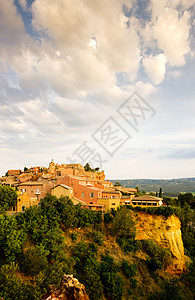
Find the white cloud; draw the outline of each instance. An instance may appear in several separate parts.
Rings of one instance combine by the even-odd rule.
[[[166,71],[166,64],[167,60],[165,55],[163,54],[158,54],[160,55],[153,56],[149,56],[144,58],[143,60],[143,64],[145,68],[145,70],[147,74],[154,84],[160,84],[164,79]]]
[[[161,0],[149,1],[147,16],[152,16],[147,18],[138,11],[138,1],[120,0],[86,0],[74,1],[64,0],[36,0],[30,9],[26,0],[18,0],[24,12],[32,13],[32,24],[36,32],[28,31],[29,26],[25,27],[21,15],[17,10],[13,0],[0,1],[0,54],[0,124],[1,152],[0,159],[1,166],[9,161],[12,168],[17,153],[18,160],[34,162],[42,157],[42,153],[50,159],[50,152],[56,153],[63,163],[66,159],[65,151],[70,152],[70,148],[74,147],[92,133],[108,116],[116,114],[116,108],[136,90],[156,111],[160,110],[159,118],[152,118],[151,124],[145,122],[141,130],[151,132],[156,128],[159,138],[158,145],[152,144],[155,149],[162,149],[166,143],[168,127],[172,128],[173,118],[173,111],[178,100],[173,101],[165,99],[165,92],[175,94],[171,89],[167,91],[163,85],[157,86],[166,78],[173,81],[175,86],[183,72],[185,63],[189,64],[189,60],[193,59],[192,38],[189,34],[191,29],[192,19],[192,6],[195,0]],[[179,131],[179,139],[183,138],[192,126],[192,108],[184,117],[183,108],[179,120],[183,119],[182,127],[184,132]],[[134,164],[130,159],[129,168],[133,163],[134,172],[143,172],[144,165],[141,153],[137,159],[139,163]],[[131,10],[132,15],[128,17],[123,14],[122,7],[125,3]],[[189,89],[184,100],[190,108],[194,107],[193,97],[187,96]],[[142,153],[143,145],[148,143],[144,134],[138,147]],[[165,136],[161,135],[165,117],[168,125],[164,130]],[[121,155],[120,165],[125,165],[123,158],[123,149]],[[176,126],[175,135],[180,124],[175,121]],[[115,163],[110,162],[111,170]],[[163,97],[160,93],[162,88],[164,93]],[[132,142],[136,145],[137,139]],[[145,172],[150,172],[150,167]],[[135,13],[139,13],[139,19]],[[167,116],[167,104],[169,109]]]
[[[172,77],[176,78],[176,79],[182,76],[182,72],[178,70],[174,70],[172,73]]]
[[[156,39],[158,44],[159,48],[163,50],[170,64],[174,66],[181,66],[185,64],[185,55],[190,52],[190,46],[189,37],[190,25],[189,21],[190,17],[190,12],[186,11],[181,15],[177,10],[166,6],[166,1],[156,1],[152,0],[152,19],[153,25],[152,27],[154,39]]]
[[[1,39],[0,47],[0,51],[1,55],[0,60],[0,71],[6,71],[8,66],[9,66],[17,72],[24,72],[25,66],[28,62],[28,57],[31,52],[35,53],[37,50],[37,46],[30,37],[25,31],[24,25],[21,17],[17,12],[16,6],[14,5],[13,1],[0,1],[0,11],[1,15],[0,20],[0,41]]]

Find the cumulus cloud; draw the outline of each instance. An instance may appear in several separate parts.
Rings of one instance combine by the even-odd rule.
[[[163,54],[158,54],[160,55],[153,56],[149,56],[144,58],[143,61],[143,65],[147,74],[154,84],[160,84],[164,79],[166,71],[166,64],[167,60],[165,55]]]
[[[25,69],[27,63],[28,65],[28,58],[31,53],[36,53],[37,49],[37,45],[33,41],[31,37],[26,33],[24,25],[21,16],[17,12],[16,6],[14,5],[14,1],[0,1],[0,11],[1,15],[0,22],[0,41],[1,39],[0,48],[1,57],[0,60],[0,71],[5,72],[9,66],[17,72],[23,72]]]
[[[154,39],[156,39],[158,44],[159,48],[163,50],[170,64],[176,66],[181,66],[185,64],[185,56],[190,50],[189,31],[190,33],[190,12],[184,10],[181,15],[178,10],[174,8],[169,7],[166,0],[160,1],[156,1],[152,0],[152,28]]]
[[[114,72],[128,72],[130,80],[135,80],[139,68],[140,56],[139,54],[140,42],[138,34],[132,25],[129,29],[126,24],[127,19],[122,12],[122,1],[108,0],[106,4],[101,1],[80,1],[79,3],[75,1],[59,1],[55,2],[51,1],[40,0],[33,3],[32,9],[33,17],[32,22],[35,28],[49,37],[49,42],[42,40],[42,46],[45,50],[45,53],[36,64],[33,69],[28,70],[29,77],[32,77],[33,81],[38,76],[46,78],[59,93],[64,97],[69,92],[75,91],[80,89],[80,92],[100,86],[113,84],[115,80]],[[96,49],[89,46],[92,36],[96,41]],[[20,83],[27,85],[28,78],[25,76]],[[52,77],[57,71],[59,75],[57,79]]]

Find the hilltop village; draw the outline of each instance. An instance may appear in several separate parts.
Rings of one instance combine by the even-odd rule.
[[[8,170],[5,176],[0,177],[0,184],[14,187],[17,191],[17,201],[16,205],[9,208],[9,213],[22,212],[27,208],[33,206],[38,206],[41,200],[49,193],[59,198],[61,196],[67,196],[72,200],[75,205],[80,203],[83,208],[85,208],[98,211],[107,212],[112,209],[116,209],[120,206],[124,205],[141,206],[161,206],[163,203],[161,198],[145,195],[138,197],[136,188],[127,188],[113,183],[108,180],[105,180],[105,175],[104,171],[99,171],[99,168],[93,169],[90,168],[89,163],[84,167],[80,164],[57,164],[51,161],[48,168],[44,167],[38,167],[24,168],[24,171],[18,170]]]
[[[85,298],[90,300],[103,299],[123,300],[130,299],[171,299],[192,300],[194,283],[194,265],[190,263],[194,256],[194,228],[190,225],[194,223],[193,201],[188,199],[189,194],[181,195],[176,199],[169,199],[157,197],[141,192],[138,188],[121,186],[119,182],[114,183],[105,179],[105,173],[98,168],[92,169],[88,162],[84,167],[80,164],[57,164],[52,160],[47,167],[24,167],[23,171],[19,170],[8,170],[4,176],[0,177],[0,194],[1,198],[0,217],[0,299],[15,300],[21,299],[25,300],[58,299],[63,298],[63,293],[68,291],[69,284],[78,291],[78,285],[82,290],[86,289]],[[191,269],[187,269],[189,264]]]

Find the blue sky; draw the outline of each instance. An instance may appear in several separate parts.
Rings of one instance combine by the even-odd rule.
[[[195,87],[195,49],[194,26],[195,0],[149,0],[145,1],[121,0],[68,1],[34,0],[0,0],[0,142],[0,174],[2,175],[9,169],[23,169],[24,166],[39,165],[47,166],[52,158],[57,163],[79,162],[83,164],[89,161],[94,167],[98,166],[106,171],[107,178],[165,178],[194,177],[195,157],[195,101],[194,97]],[[122,115],[117,109],[123,105]]]

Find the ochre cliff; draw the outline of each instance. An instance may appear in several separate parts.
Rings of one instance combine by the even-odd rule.
[[[156,242],[160,247],[166,248],[170,250],[172,254],[172,263],[167,269],[168,272],[176,274],[181,274],[185,269],[185,260],[183,243],[181,233],[181,224],[179,218],[173,215],[167,218],[166,218],[161,215],[152,215],[142,212],[137,212],[136,221],[136,239],[141,240],[150,239]]]

